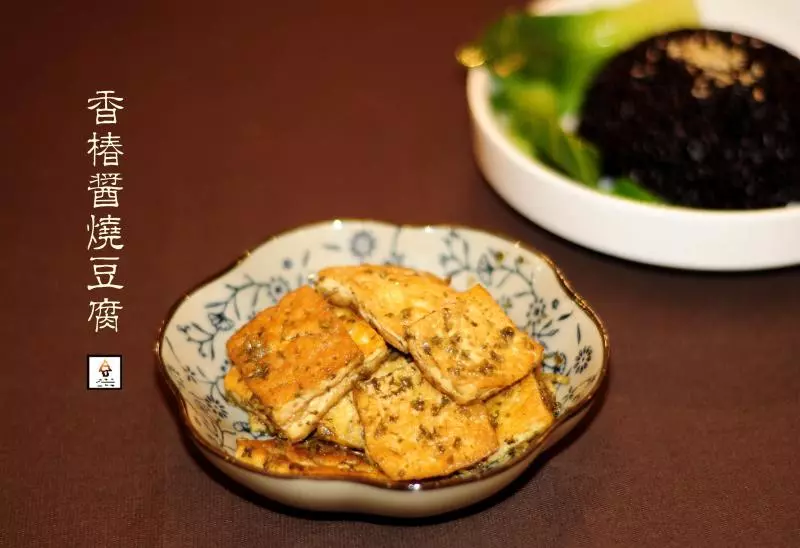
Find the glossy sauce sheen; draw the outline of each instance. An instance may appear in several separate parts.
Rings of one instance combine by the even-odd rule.
[[[293,444],[283,440],[248,440],[238,439],[236,457],[243,462],[272,473],[289,475],[318,476],[346,476],[376,480],[387,479],[385,475],[362,455],[350,450],[321,442],[311,441]]]

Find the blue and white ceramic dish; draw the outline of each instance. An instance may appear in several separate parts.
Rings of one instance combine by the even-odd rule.
[[[402,517],[431,516],[468,506],[497,492],[513,480],[542,452],[563,436],[584,417],[608,370],[608,339],[600,319],[577,294],[549,258],[523,244],[473,229],[448,226],[397,226],[379,222],[338,220],[301,227],[269,240],[180,300],[164,322],[156,347],[159,365],[179,404],[184,427],[207,458],[230,477],[265,496],[291,506],[320,511],[344,511]],[[308,278],[323,267],[364,262],[398,264],[451,277],[454,288],[465,289],[475,283],[483,284],[507,312],[511,319],[545,346],[545,370],[565,376],[570,382],[557,387],[557,421],[544,435],[517,452],[517,457],[479,474],[425,481],[382,483],[333,477],[324,479],[273,475],[235,460],[236,438],[258,438],[250,432],[246,413],[225,400],[223,378],[229,365],[224,347],[229,336],[262,309],[274,305],[284,294],[308,282]]]

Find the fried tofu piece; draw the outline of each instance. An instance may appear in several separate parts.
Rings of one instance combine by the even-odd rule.
[[[408,351],[405,337],[408,326],[441,307],[442,303],[456,294],[446,281],[431,274],[393,265],[373,265],[366,264],[357,266],[334,267],[321,270],[317,276],[316,289],[334,304],[353,308],[379,332],[393,347],[404,352]]]
[[[274,433],[274,429],[264,411],[258,399],[253,393],[244,381],[239,370],[235,365],[231,365],[224,378],[224,387],[226,399],[248,412],[249,420],[249,425],[251,433]]]
[[[499,305],[481,285],[476,285],[443,304],[441,309],[427,316],[409,327],[408,339],[410,352],[425,375],[438,389],[448,395],[456,402],[464,404],[486,399],[523,378],[532,371],[543,359],[543,347],[514,325]]]
[[[274,434],[275,430],[264,416],[250,412],[248,415],[248,421],[250,432],[253,434]]]
[[[251,400],[254,399],[254,395],[242,378],[240,371],[235,365],[231,365],[224,377],[223,383],[226,397],[232,403],[244,409],[248,409],[251,405]]]
[[[262,440],[250,440],[238,439],[237,443],[236,458],[243,462],[272,473],[311,477],[328,476],[339,476],[377,480],[389,480],[386,476],[363,455],[354,451],[315,440],[311,440],[295,444],[280,439]]]
[[[456,405],[426,381],[419,370],[407,356],[395,352],[368,381],[359,382],[353,392],[357,410],[364,426],[366,454],[393,480],[410,480],[444,476],[472,465],[488,456],[498,448],[498,441],[487,411],[482,401],[468,406]]]
[[[328,412],[321,420],[316,430],[315,437],[356,449],[364,449],[363,427],[358,416],[354,403],[352,393],[348,393],[335,405]],[[334,310],[337,316],[345,322],[348,332],[364,354],[365,358],[362,368],[362,377],[367,378],[385,360],[389,353],[389,349],[382,337],[367,323],[354,312],[347,308],[336,306]]]
[[[501,446],[491,460],[498,460],[508,456],[513,456],[514,448],[539,436],[553,424],[554,418],[546,390],[533,374],[529,374],[518,382],[487,400],[486,405],[492,424],[496,430]]]
[[[352,393],[348,393],[325,414],[318,425],[315,437],[357,449],[364,449],[363,428],[358,417],[352,398]],[[375,330],[350,309],[341,307],[334,307],[334,312],[345,324],[348,333],[365,356],[361,369],[364,376],[371,374],[387,356],[389,351],[385,342]],[[249,412],[250,432],[255,433],[271,433],[275,430],[269,424],[269,420],[258,408],[258,400],[243,380],[237,368],[232,365],[225,378],[225,389],[233,403]]]
[[[363,429],[358,419],[352,399],[352,394],[348,393],[335,405],[328,412],[321,420],[318,429],[328,426],[326,430],[327,435],[317,436],[340,444],[358,449],[363,449]],[[231,366],[224,379],[224,384],[227,400],[248,412],[249,431],[254,434],[268,433],[273,434],[276,430],[269,422],[269,418],[259,409],[260,403],[253,393],[242,379],[238,368]]]
[[[315,433],[315,437],[336,443],[351,448],[361,450],[365,449],[363,426],[358,415],[355,405],[352,392],[346,395],[335,405],[327,413],[320,422]]]
[[[366,375],[371,374],[385,360],[389,353],[389,349],[385,341],[374,328],[360,317],[352,310],[348,308],[334,305],[333,309],[336,316],[343,322],[348,333],[364,355],[364,361],[362,369]]]
[[[302,440],[315,429],[321,417],[350,390],[361,373],[364,355],[348,333],[345,323],[335,314],[332,306],[308,285],[284,295],[278,304],[261,312],[228,340],[227,349],[230,360],[240,370],[243,380],[260,402],[270,421],[283,436],[292,441]]]

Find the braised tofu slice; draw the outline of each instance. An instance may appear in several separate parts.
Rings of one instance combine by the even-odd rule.
[[[226,373],[224,377],[223,384],[226,398],[232,403],[244,409],[249,409],[255,396],[244,381],[239,370],[235,365],[231,365]]]
[[[358,265],[323,269],[318,273],[316,289],[334,304],[353,308],[366,320],[394,347],[404,352],[408,351],[405,337],[407,328],[416,321],[440,308],[441,304],[456,294],[446,281],[431,274],[393,265]]]
[[[361,454],[348,449],[313,440],[293,444],[285,440],[276,439],[266,440],[250,440],[238,439],[237,443],[236,458],[243,462],[271,473],[305,477],[324,476],[338,476],[379,480],[388,479],[377,467]]]
[[[438,310],[410,326],[408,334],[409,350],[425,375],[438,389],[447,394],[456,402],[464,404],[486,399],[528,375],[541,362],[543,355],[542,346],[516,327],[501,308],[481,285],[475,285],[470,289],[449,300]]]
[[[275,430],[264,416],[251,412],[248,415],[248,423],[251,434],[274,434]]]
[[[393,480],[410,480],[444,476],[472,465],[498,449],[498,440],[489,420],[488,413],[482,401],[465,407],[452,402],[426,381],[416,366],[406,355],[393,354],[368,381],[359,382],[353,392],[357,410],[364,427],[366,454]]]
[[[377,368],[387,357],[389,353],[389,348],[384,340],[376,330],[359,316],[352,310],[348,308],[334,305],[333,310],[337,317],[343,322],[348,333],[364,355],[364,361],[362,365],[362,373],[367,376],[374,372]]]
[[[335,314],[332,306],[308,285],[286,294],[277,305],[263,311],[231,337],[226,346],[232,363],[240,370],[243,380],[260,402],[271,422],[281,435],[292,441],[304,440],[314,429],[323,415],[349,391],[361,373],[364,355],[348,333],[345,323]]]
[[[533,374],[529,374],[520,381],[502,391],[485,402],[492,423],[496,430],[501,446],[491,460],[496,460],[513,455],[514,448],[539,436],[552,425],[554,419],[545,390]]]
[[[274,429],[271,424],[258,399],[253,393],[244,381],[239,370],[235,365],[231,365],[224,378],[223,382],[225,393],[225,397],[233,404],[248,412],[249,420],[249,425],[251,433],[274,433]]]
[[[315,433],[315,437],[356,449],[364,449],[363,429],[354,404],[352,393],[348,393],[331,408],[321,420]],[[334,310],[336,314],[345,324],[350,335],[366,357],[362,366],[362,378],[368,378],[387,357],[389,353],[389,349],[382,337],[367,323],[354,312],[347,308],[336,306]]]
[[[332,407],[319,423],[314,436],[337,444],[355,449],[363,450],[365,446],[363,428],[355,406],[352,392],[344,396],[337,404]]]

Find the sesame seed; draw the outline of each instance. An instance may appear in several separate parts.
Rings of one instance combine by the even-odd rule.
[[[709,95],[708,84],[698,81],[701,77],[712,82],[719,88],[731,86],[736,81],[741,79],[740,73],[744,70],[747,63],[747,57],[745,51],[739,47],[731,47],[711,35],[693,35],[689,37],[670,41],[667,46],[667,54],[672,60],[681,61],[685,64],[687,71],[698,78],[695,83],[692,95],[698,98],[704,98]],[[738,35],[733,36],[739,36],[738,42],[734,37],[733,42],[738,45],[744,43],[744,38]]]
[[[739,83],[740,83],[744,86],[748,87],[755,83],[756,79],[753,75],[752,73],[744,73],[739,76]]]

